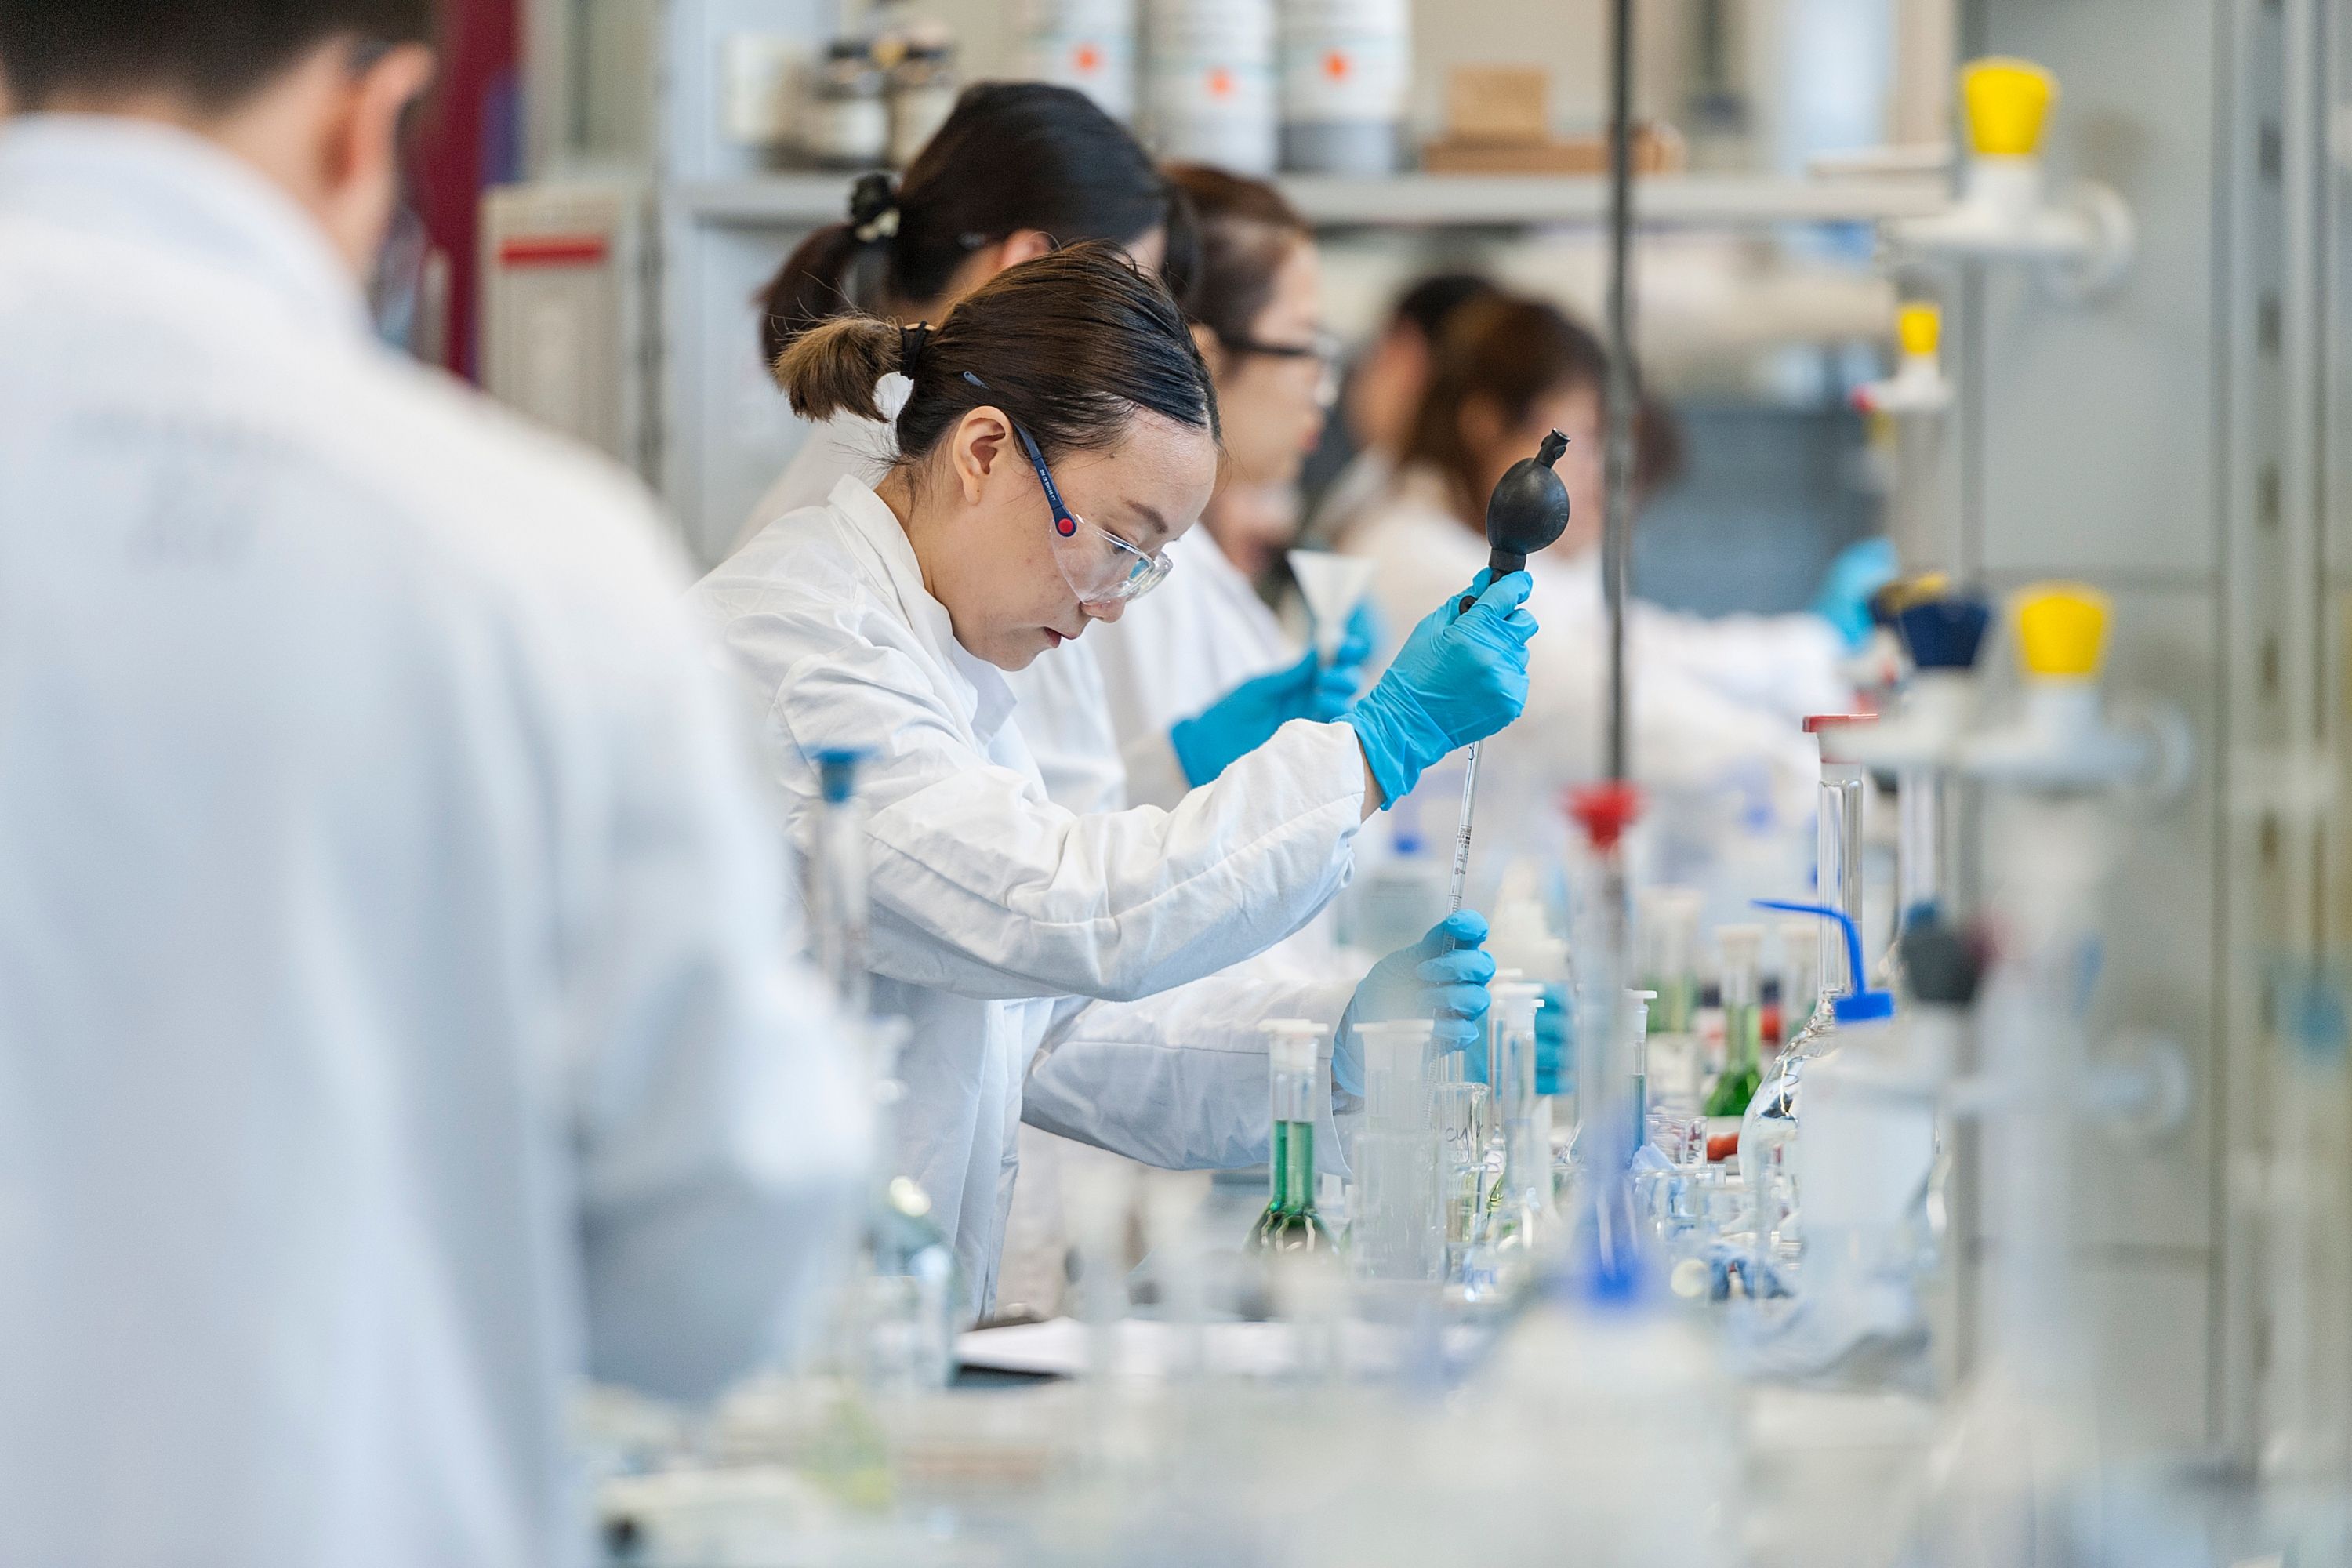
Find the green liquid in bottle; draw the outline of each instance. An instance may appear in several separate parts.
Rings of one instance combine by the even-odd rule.
[[[1737,1117],[1743,1116],[1760,1084],[1760,1010],[1755,1003],[1727,1005],[1725,1009],[1726,1064],[1705,1105],[1705,1114],[1710,1117]]]
[[[1259,1251],[1297,1252],[1330,1250],[1335,1245],[1333,1236],[1315,1208],[1314,1128],[1309,1122],[1277,1120],[1272,1124],[1271,1200],[1250,1234],[1248,1247]]]

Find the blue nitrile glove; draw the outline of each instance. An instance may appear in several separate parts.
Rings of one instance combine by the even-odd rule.
[[[1848,650],[1857,649],[1868,639],[1872,627],[1870,603],[1872,596],[1898,575],[1901,563],[1892,541],[1881,536],[1863,540],[1845,548],[1834,558],[1826,572],[1811,610],[1829,623],[1843,640]]]
[[[1356,1024],[1427,1018],[1434,1021],[1433,1047],[1461,1050],[1483,1037],[1482,1021],[1491,1001],[1487,988],[1495,973],[1494,961],[1478,947],[1488,936],[1486,921],[1474,911],[1461,910],[1448,916],[1416,942],[1382,957],[1359,985],[1336,1031],[1333,1058],[1333,1081],[1349,1094],[1362,1095],[1362,1046]]]
[[[1519,716],[1528,697],[1527,643],[1538,628],[1532,615],[1523,607],[1533,583],[1524,571],[1490,583],[1490,573],[1482,570],[1467,590],[1477,601],[1466,613],[1456,610],[1464,595],[1454,594],[1416,626],[1381,679],[1349,714],[1375,779],[1391,804],[1409,795],[1423,771],[1457,748],[1494,733]]]
[[[1553,984],[1545,985],[1544,1005],[1537,1014],[1537,1090],[1539,1095],[1550,1096],[1561,1093],[1571,1071],[1571,1047],[1574,1031],[1574,1020],[1569,993],[1564,985]]]
[[[1241,683],[1200,714],[1171,725],[1170,739],[1190,784],[1196,788],[1212,781],[1236,759],[1265,742],[1283,724],[1297,718],[1324,723],[1344,715],[1354,699],[1372,641],[1349,630],[1329,667],[1322,667],[1312,649],[1293,666]]]
[[[1549,1096],[1559,1093],[1569,1073],[1570,1046],[1573,1032],[1573,1019],[1569,1010],[1565,987],[1548,984],[1544,989],[1544,1005],[1537,1011],[1537,1094]],[[1482,1030],[1465,1049],[1464,1079],[1491,1085],[1487,1047],[1487,1032]]]

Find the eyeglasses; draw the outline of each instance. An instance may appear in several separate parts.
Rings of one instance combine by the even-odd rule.
[[[1313,360],[1320,366],[1316,395],[1318,403],[1327,409],[1336,403],[1339,391],[1338,367],[1344,352],[1339,338],[1327,331],[1318,331],[1307,343],[1271,342],[1243,336],[1222,341],[1225,349],[1234,354],[1252,354],[1285,360]]]
[[[1007,415],[1008,421],[1028,457],[1050,506],[1054,525],[1051,540],[1056,564],[1083,605],[1129,601],[1145,595],[1165,579],[1173,565],[1164,552],[1148,553],[1111,532],[1079,517],[1067,507],[1036,442],[1026,429]],[[984,392],[991,390],[977,375],[966,370],[961,378]]]

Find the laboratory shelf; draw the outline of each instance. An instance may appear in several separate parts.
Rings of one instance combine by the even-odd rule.
[[[1609,212],[1609,182],[1599,177],[1414,174],[1378,180],[1297,176],[1280,182],[1286,193],[1311,222],[1328,226],[1498,226],[1601,221]],[[1942,178],[1830,181],[1677,174],[1643,177],[1635,184],[1634,205],[1638,220],[1652,226],[1766,226],[1790,223],[1868,222],[1934,214],[1950,204],[1949,187]]]
[[[1385,178],[1286,177],[1280,185],[1312,223],[1328,227],[1501,227],[1597,222],[1608,213],[1608,182],[1596,176],[1408,174]],[[1796,224],[1864,223],[1927,216],[1949,205],[1948,186],[1941,175],[1811,180],[1680,174],[1644,177],[1636,184],[1635,214],[1652,226],[1750,227]],[[837,220],[844,210],[847,175],[796,173],[748,179],[684,184],[673,197],[689,217],[727,226],[811,226]]]

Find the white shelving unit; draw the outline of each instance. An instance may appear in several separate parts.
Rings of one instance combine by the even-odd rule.
[[[1527,226],[1598,222],[1606,215],[1607,184],[1599,177],[1410,174],[1381,179],[1289,177],[1279,183],[1309,220],[1327,227]],[[1873,222],[1928,216],[1949,205],[1949,187],[1941,175],[1832,180],[1803,180],[1747,176],[1665,175],[1645,178],[1636,184],[1636,216],[1649,226],[1717,228]],[[793,173],[756,178],[685,184],[677,192],[681,209],[695,219],[733,226],[810,226],[835,221],[842,213],[848,175]]]

